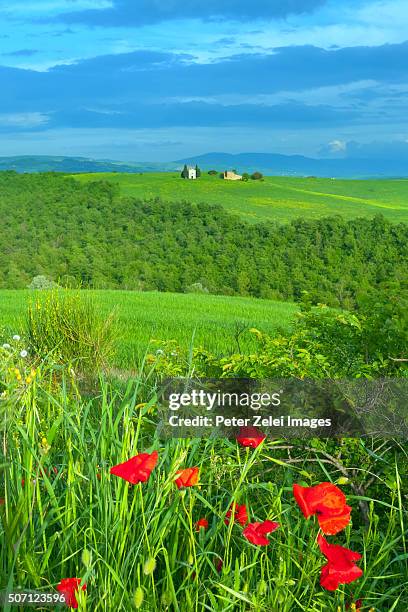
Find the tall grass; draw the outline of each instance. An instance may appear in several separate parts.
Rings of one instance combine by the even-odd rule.
[[[41,359],[51,355],[54,362],[65,364],[70,363],[76,368],[83,371],[95,371],[105,366],[107,362],[113,353],[115,332],[113,324],[114,318],[112,313],[104,318],[100,316],[89,293],[77,291],[69,291],[58,288],[54,289],[38,292],[35,301],[29,305],[27,327],[29,344],[33,352]]]
[[[313,519],[306,522],[292,498],[292,482],[336,481],[345,475],[318,450],[289,450],[281,440],[272,440],[254,450],[241,448],[233,441],[218,439],[160,439],[157,434],[156,386],[151,373],[141,371],[137,377],[120,386],[101,377],[94,397],[82,399],[68,371],[64,375],[52,365],[37,363],[35,376],[27,383],[28,367],[20,364],[21,381],[10,370],[10,361],[3,360],[1,374],[8,404],[15,417],[3,437],[0,465],[4,466],[1,477],[5,505],[0,506],[0,588],[34,588],[50,592],[62,577],[80,577],[87,583],[86,596],[78,608],[83,611],[177,610],[182,611],[247,611],[272,612],[345,610],[348,603],[363,597],[365,609],[406,611],[408,600],[407,584],[406,510],[397,457],[392,448],[370,447],[366,452],[378,456],[378,464],[394,462],[394,480],[389,484],[374,473],[371,491],[381,491],[381,495],[357,494],[349,484],[342,485],[353,508],[353,523],[335,541],[363,553],[364,578],[331,594],[319,586],[320,567],[325,563],[316,545],[317,526]],[[224,524],[225,513],[233,502],[248,504],[251,521],[276,520],[282,525],[270,538],[271,544],[264,548],[252,546],[243,538],[241,526]],[[133,486],[109,474],[110,467],[140,452],[148,452],[159,451],[159,463],[148,482]],[[200,466],[200,486],[179,492],[173,481],[177,468]],[[193,524],[203,516],[209,520],[209,530],[196,532]],[[359,501],[368,504],[368,525],[359,514]],[[358,474],[360,465],[348,465],[349,474]]]

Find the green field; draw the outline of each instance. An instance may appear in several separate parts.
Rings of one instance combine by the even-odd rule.
[[[82,182],[104,179],[118,183],[124,195],[145,199],[159,198],[169,201],[178,201],[182,200],[198,203],[203,202],[222,205],[228,210],[240,215],[249,221],[273,220],[286,222],[299,217],[314,219],[341,213],[345,218],[370,217],[380,213],[393,222],[408,221],[408,180],[349,180],[317,178],[265,177],[264,181],[224,181],[217,176],[210,176],[204,172],[198,181],[182,180],[178,173],[164,172],[142,174],[106,173],[74,175],[76,179]]]
[[[202,346],[219,354],[235,352],[238,348],[235,336],[237,332],[253,326],[268,332],[273,332],[280,328],[288,330],[293,314],[299,309],[294,304],[249,298],[148,292],[106,291],[88,291],[94,297],[103,317],[114,309],[117,315],[118,339],[118,354],[116,360],[117,366],[130,367],[147,351],[151,339],[164,341],[173,339],[186,349],[193,341],[195,346]],[[25,316],[29,302],[36,296],[32,291],[19,290],[13,291],[5,290],[0,292],[0,328],[6,328],[2,335],[4,341],[9,341],[10,335],[24,331]],[[240,349],[248,348],[252,335],[243,333],[240,342]]]

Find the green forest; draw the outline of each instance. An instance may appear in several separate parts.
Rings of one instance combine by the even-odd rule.
[[[408,224],[392,223],[381,216],[344,220],[340,215],[316,220],[296,219],[287,224],[272,222],[248,223],[217,205],[171,202],[154,199],[148,201],[122,196],[117,185],[102,180],[83,184],[65,176],[49,173],[37,175],[18,175],[12,172],[0,173],[0,288],[17,289],[27,287],[35,275],[44,275],[64,285],[92,288],[186,292],[198,290],[214,294],[250,296],[291,301],[303,299],[306,291],[311,302],[350,309],[358,303],[361,296],[385,283],[405,284],[408,266]]]

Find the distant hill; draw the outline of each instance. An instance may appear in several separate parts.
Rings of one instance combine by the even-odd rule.
[[[240,173],[258,170],[267,175],[300,176],[309,176],[347,178],[367,178],[382,177],[395,178],[408,176],[408,161],[403,159],[370,159],[350,158],[340,159],[310,158],[299,155],[288,156],[279,154],[259,153],[249,153],[231,154],[220,152],[215,152],[180,160],[178,164],[197,164],[205,170],[213,169],[225,169],[236,168]]]
[[[122,172],[133,173],[153,171],[157,171],[165,169],[166,164],[158,164],[146,162],[118,162],[110,160],[98,160],[81,157],[47,156],[16,156],[12,157],[0,157],[0,171],[9,170],[13,170],[19,173],[52,172],[77,173],[110,172]],[[174,164],[172,164],[169,169],[173,169]]]
[[[371,159],[349,158],[342,159],[310,158],[299,155],[289,156],[271,153],[248,153],[232,154],[221,152],[213,152],[170,162],[124,162],[109,160],[99,160],[82,157],[48,156],[26,156],[0,157],[0,170],[13,170],[20,173],[47,172],[84,173],[107,172],[130,173],[170,171],[180,170],[184,164],[198,165],[205,170],[213,169],[220,170],[235,168],[240,172],[251,172],[258,170],[267,175],[282,176],[307,176],[349,178],[399,178],[408,176],[408,160],[403,158],[393,159]]]

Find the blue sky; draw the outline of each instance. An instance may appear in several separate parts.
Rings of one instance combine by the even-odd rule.
[[[0,155],[38,154],[71,155],[127,160],[168,161],[211,151],[242,152],[252,151],[317,156],[406,156],[408,162],[408,3],[404,0],[213,0],[15,0],[0,0]]]

